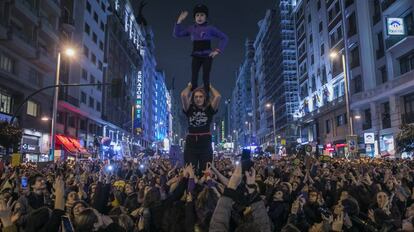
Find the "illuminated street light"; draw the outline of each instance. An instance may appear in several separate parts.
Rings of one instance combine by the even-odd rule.
[[[335,59],[338,57],[338,53],[336,52],[331,52],[330,54],[330,58]]]
[[[354,118],[358,120],[361,119],[361,115],[355,115]]]
[[[47,121],[51,119],[50,118],[46,116],[44,116],[40,119],[43,121]]]
[[[76,53],[74,49],[69,47],[68,49],[67,47],[64,51],[65,55],[67,55],[69,57],[73,57]]]
[[[267,103],[265,106],[267,107],[265,108],[271,108],[272,106],[272,104],[271,103]]]
[[[54,160],[55,140],[55,135],[56,119],[57,115],[58,99],[59,89],[58,85],[60,84],[60,71],[61,53],[63,52],[66,56],[71,57],[75,56],[76,53],[74,48],[70,47],[66,47],[58,52],[57,57],[56,69],[55,84],[56,86],[54,92],[54,98],[52,111],[51,134],[50,153],[50,157],[48,158],[52,161]]]

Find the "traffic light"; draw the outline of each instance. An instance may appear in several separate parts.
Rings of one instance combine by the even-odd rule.
[[[114,78],[113,80],[112,78],[111,85],[111,95],[113,98],[117,98],[121,97],[122,87],[122,80],[119,78]]]

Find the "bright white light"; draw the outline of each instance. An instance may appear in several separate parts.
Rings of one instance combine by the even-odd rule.
[[[361,116],[359,115],[355,115],[354,118],[357,119],[361,119]]]
[[[144,167],[144,165],[142,164],[140,164],[140,168],[143,169]]]
[[[330,55],[331,58],[334,59],[339,55],[335,52],[331,52]]]
[[[241,162],[237,161],[235,163],[236,165],[240,165],[238,164]]]
[[[45,116],[44,115],[41,119],[42,121],[46,121],[50,120],[49,117]]]
[[[113,166],[112,165],[108,165],[107,168],[108,171],[112,171],[113,170]]]
[[[271,108],[272,104],[268,103],[265,105],[267,108]]]
[[[72,48],[66,48],[65,51],[64,51],[67,56],[72,57],[75,55],[75,50]]]

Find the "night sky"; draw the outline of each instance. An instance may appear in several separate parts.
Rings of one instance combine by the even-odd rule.
[[[155,34],[156,58],[158,63],[158,67],[166,72],[167,82],[168,87],[170,88],[172,78],[175,77],[175,84],[176,94],[183,89],[190,80],[191,70],[191,58],[190,56],[192,45],[189,37],[185,38],[175,39],[172,35],[173,27],[181,10],[188,10],[189,14],[184,22],[185,26],[193,23],[192,12],[193,7],[198,3],[206,4],[209,8],[209,23],[215,26],[228,35],[229,39],[229,43],[224,52],[214,59],[212,71],[210,77],[211,82],[222,94],[224,98],[229,98],[235,82],[236,76],[235,74],[244,58],[244,43],[247,38],[254,39],[258,31],[257,22],[265,16],[266,9],[272,8],[276,2],[275,0],[206,0],[202,1],[186,0],[147,0],[148,4],[144,9],[143,13],[149,24],[152,28]],[[199,85],[202,85],[201,74],[199,80]],[[216,43],[212,43],[214,48]]]

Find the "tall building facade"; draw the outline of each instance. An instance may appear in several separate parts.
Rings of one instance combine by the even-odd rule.
[[[142,79],[142,74],[140,71],[142,67],[142,58],[140,54],[145,40],[140,26],[134,18],[133,10],[128,0],[122,3],[115,1],[110,4],[111,13],[108,17],[107,30],[106,34],[105,59],[106,68],[105,73],[105,83],[113,83],[118,82],[120,88],[116,89],[109,87],[105,88],[103,99],[104,103],[102,118],[107,121],[103,131],[103,136],[110,138],[113,144],[118,150],[127,155],[131,152],[135,152],[141,148],[138,137],[142,131],[141,123],[142,105],[141,87]]]
[[[351,76],[350,86],[351,94],[350,105],[354,122],[354,133],[361,138],[367,133],[373,133],[375,137],[375,146],[371,154],[380,156],[395,155],[395,138],[402,124],[414,123],[414,2],[409,0],[397,1],[386,0],[382,1],[354,1],[352,5],[345,3],[345,12],[347,28],[347,38],[349,47],[348,60]],[[361,59],[357,59],[354,46],[358,48]],[[360,139],[360,148],[365,149],[364,139]],[[362,70],[358,73],[358,67],[351,68],[359,62]],[[395,22],[400,23],[396,26]]]
[[[300,86],[301,107],[299,112],[301,124],[301,139],[303,143],[312,142],[322,145],[334,146],[338,154],[344,153],[346,148],[346,135],[355,134],[359,136],[358,140],[360,151],[367,153],[363,139],[364,133],[374,133],[376,146],[371,149],[376,154],[394,155],[395,151],[394,139],[399,127],[403,122],[410,123],[411,103],[413,67],[410,63],[412,59],[413,11],[413,3],[409,1],[362,1],[342,0],[316,1],[299,1],[295,11],[296,39],[298,51],[298,75]],[[346,115],[344,71],[341,60],[341,55],[345,55],[345,60],[350,102],[350,117]],[[392,19],[397,19],[403,32],[399,35],[393,35]],[[339,54],[338,58],[332,59],[329,54]],[[351,132],[350,122],[353,126]]]
[[[59,31],[59,25],[61,14],[59,6],[55,1],[0,1],[0,121],[10,121],[17,108],[29,94],[39,89],[53,84],[56,70],[57,50],[60,44]],[[49,89],[41,92],[34,96],[16,113],[17,117],[14,122],[23,129],[23,137],[21,143],[21,151],[24,159],[34,161],[47,161],[49,152],[50,120],[42,122],[41,117],[51,117],[51,106],[53,91]],[[4,148],[1,153],[5,153]]]
[[[254,65],[251,77],[253,104],[256,109],[253,113],[254,124],[253,128],[257,136],[259,144],[265,147],[274,145],[275,137],[278,145],[286,145],[286,142],[292,142],[296,140],[297,134],[297,126],[294,120],[294,113],[298,106],[298,85],[296,73],[296,58],[294,28],[294,22],[292,14],[295,1],[287,0],[279,0],[273,9],[267,11],[264,19],[259,22],[259,31],[256,37],[254,45],[255,52],[254,61]],[[272,106],[275,110],[275,126],[273,126],[273,117]],[[275,127],[275,134],[272,132]]]
[[[60,75],[60,84],[71,84],[75,83],[86,84],[99,84],[103,83],[104,71],[104,58],[105,26],[107,23],[107,5],[106,1],[100,1],[82,0],[80,1],[65,1],[61,2],[62,20],[69,22],[62,25],[61,39],[66,44],[75,48],[76,54],[71,63],[62,59]],[[96,141],[98,137],[103,135],[103,127],[106,123],[102,118],[102,105],[103,87],[99,85],[95,86],[71,87],[59,88],[59,97],[56,130],[57,137],[56,142],[56,159],[61,155],[74,155],[79,151],[68,149],[67,139],[71,139],[78,140],[81,146],[87,149],[88,153],[95,154],[99,151]]]
[[[231,103],[232,105],[232,114],[233,114],[231,122],[234,133],[237,133],[237,144],[244,146],[248,146],[254,142],[252,131],[252,115],[253,117],[252,109],[251,80],[250,82],[251,74],[251,67],[253,63],[254,52],[253,43],[252,41],[247,39],[245,45],[245,55],[244,60],[240,66],[238,71],[236,74],[237,77],[235,87],[233,90]]]

